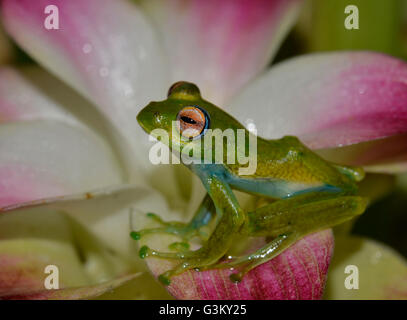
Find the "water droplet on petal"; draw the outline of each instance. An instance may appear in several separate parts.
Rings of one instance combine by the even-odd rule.
[[[371,257],[371,262],[372,264],[376,264],[380,262],[379,261],[382,257],[382,252],[380,251],[376,251]]]
[[[123,88],[124,94],[126,97],[130,96],[134,94],[134,90],[133,89],[130,85],[126,84],[128,85],[124,85]]]
[[[99,69],[99,73],[101,77],[107,77],[109,74],[109,69],[105,67],[103,67]]]
[[[83,45],[82,50],[85,54],[86,54],[90,53],[92,50],[92,45],[88,43],[87,43]]]

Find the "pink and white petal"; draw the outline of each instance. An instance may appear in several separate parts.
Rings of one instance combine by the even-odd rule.
[[[117,158],[107,142],[85,127],[75,126],[59,121],[36,120],[36,121],[7,123],[0,126],[0,207],[43,198],[88,191],[92,189],[118,184],[123,181],[123,173]]]
[[[234,95],[246,84],[266,67],[275,53],[284,37],[295,21],[300,7],[303,1],[299,0],[208,0],[204,1],[196,0],[185,1],[181,0],[145,0],[140,2],[152,18],[161,34],[167,54],[169,55],[173,81],[185,80],[194,82],[200,87],[204,97],[218,104],[222,105],[224,101]]]
[[[212,299],[227,300],[242,299],[269,300],[292,299],[321,299],[324,290],[328,269],[333,250],[334,242],[331,229],[306,236],[274,259],[263,264],[250,271],[238,285],[229,280],[229,276],[233,271],[226,269],[209,270],[200,272],[194,271],[188,271],[172,278],[171,283],[167,288],[170,294],[179,299],[198,299],[205,300]],[[180,241],[175,236],[150,236],[140,240],[140,245],[147,245],[152,248],[163,251],[168,251],[168,244],[175,241]],[[156,277],[175,266],[179,262],[171,260],[166,260],[155,258],[146,258],[147,263],[150,269]],[[250,244],[246,252],[251,252],[265,244],[264,239],[259,239]]]
[[[58,270],[58,280],[60,288],[65,288],[94,285],[124,274],[129,271],[129,266],[120,256],[106,250],[106,247],[83,227],[60,211],[53,210],[50,208],[38,208],[27,210],[23,208],[0,214],[0,297],[44,290],[44,281],[46,277],[45,268],[50,265],[56,266]]]
[[[14,295],[44,289],[44,281],[47,275],[44,272],[46,265],[54,265],[61,266],[61,260],[57,260],[55,256],[55,250],[64,255],[64,262],[67,265],[65,269],[70,271],[67,279],[76,279],[77,285],[88,285],[86,276],[81,268],[77,257],[72,249],[66,246],[59,245],[54,248],[50,248],[52,244],[50,242],[48,247],[39,247],[37,243],[21,242],[20,247],[24,245],[28,249],[33,250],[33,254],[6,253],[2,250],[2,246],[6,246],[11,250],[16,250],[17,245],[14,240],[14,243],[10,242],[6,243],[0,243],[0,264],[1,268],[0,275],[0,299],[7,295]],[[60,285],[64,286],[66,284],[61,280]]]
[[[105,189],[76,195],[45,199],[3,208],[0,217],[0,244],[2,237],[7,238],[10,247],[10,238],[16,238],[13,233],[19,230],[19,234],[25,237],[29,234],[26,245],[20,247],[31,249],[30,245],[38,238],[54,239],[50,243],[59,243],[64,241],[55,241],[55,237],[61,237],[65,234],[48,225],[63,211],[69,218],[71,229],[76,233],[75,243],[81,244],[80,252],[88,252],[85,258],[85,264],[84,268],[90,278],[97,280],[103,277],[104,281],[109,279],[108,275],[115,275],[118,271],[124,272],[123,268],[130,267],[132,272],[147,271],[145,263],[137,256],[137,242],[130,238],[132,216],[145,216],[146,212],[156,212],[163,215],[166,220],[173,220],[175,215],[167,205],[165,199],[158,193],[146,188],[133,185]],[[146,272],[141,276],[142,280],[131,290],[132,294],[142,297],[153,298],[166,296],[165,290]],[[29,217],[40,224],[36,228],[30,227]],[[106,254],[113,257],[108,265],[104,263]],[[91,240],[94,235],[99,239],[95,245]],[[1,221],[12,228],[1,228]],[[100,242],[100,248],[108,248],[109,250],[96,251]],[[13,247],[9,253],[15,253],[17,248]],[[138,231],[143,226],[135,226]],[[13,219],[18,221],[13,225]],[[20,219],[21,215],[26,219]],[[72,239],[68,239],[71,245]],[[87,232],[91,233],[91,237]]]
[[[16,99],[19,104],[13,105],[12,110],[17,110],[15,117],[11,117],[0,126],[0,207],[28,202],[28,201],[89,191],[123,183],[128,181],[126,172],[104,134],[106,130],[97,127],[103,122],[86,103],[73,94],[70,89],[61,84],[47,74],[36,70],[24,70],[23,76],[12,70],[7,70],[4,82],[8,81],[16,86],[4,87],[2,101],[13,103]],[[94,214],[87,214],[84,210],[78,219],[111,244],[125,255],[132,255],[132,242],[128,236],[129,228],[129,211],[104,211],[99,208]],[[154,209],[156,204],[165,204],[165,199],[161,198],[151,191],[147,192],[137,192],[131,196],[135,199],[144,199],[143,213]],[[182,198],[176,193],[177,188],[173,188],[171,205],[178,205]],[[163,184],[164,175],[162,171],[158,170],[155,183]],[[156,211],[164,214],[169,210],[165,206]],[[85,119],[85,124],[96,130],[92,131],[79,122]],[[70,106],[66,101],[75,105]],[[31,84],[35,81],[35,87]]]
[[[26,292],[14,294],[8,294],[4,296],[0,296],[0,300],[65,300],[94,299],[123,285],[138,277],[142,273],[136,273],[138,274],[125,275],[103,283],[91,286],[52,290],[44,290],[32,292]]]
[[[384,173],[398,173],[407,171],[407,134],[390,136],[386,138],[363,142],[342,147],[337,148],[321,149],[317,150],[318,153],[326,159],[336,162],[359,166],[363,165],[366,171]]]
[[[29,212],[30,215],[35,216],[45,210],[63,211],[76,221],[83,225],[100,239],[105,242],[108,247],[126,257],[129,261],[133,260],[141,269],[144,264],[137,257],[135,246],[136,242],[129,235],[133,227],[137,230],[144,227],[130,222],[140,216],[144,218],[146,212],[154,212],[161,215],[165,220],[173,220],[175,216],[174,212],[169,208],[165,199],[158,192],[143,186],[133,185],[119,185],[121,186],[104,188],[77,194],[37,200],[29,202],[3,207],[0,212],[3,214],[15,214],[15,212]]]
[[[335,238],[335,254],[331,264],[329,276],[327,284],[325,299],[334,300],[350,300],[348,299],[365,300],[369,299],[376,300],[388,299],[393,300],[400,299],[407,300],[407,263],[406,259],[389,247],[383,244],[371,240],[353,236],[340,236]],[[358,270],[359,280],[359,286],[357,290],[349,290],[344,285],[344,269],[351,266],[352,274],[355,274],[355,266]]]
[[[252,123],[256,126],[258,134],[266,138],[278,138],[286,134],[299,136],[310,147],[316,149],[337,147],[404,134],[407,130],[407,63],[385,55],[369,52],[343,52],[337,53],[314,54],[299,57],[277,65],[243,91],[229,106],[232,113],[244,124]],[[382,148],[383,152],[389,148]]]
[[[144,300],[170,300],[174,299],[171,296],[164,288],[161,284],[157,282],[155,278],[147,271],[140,276],[134,279],[133,280],[111,290],[98,297],[98,300],[127,300],[131,299]]]
[[[18,70],[3,66],[0,70],[0,124],[10,122],[36,120],[44,119],[51,120],[59,120],[74,125],[78,125],[78,121],[60,105],[55,102],[51,97],[47,95],[50,92],[42,92],[38,87],[39,77],[44,78],[46,73],[37,68],[33,68],[22,70]],[[27,78],[27,73],[31,74],[35,73],[35,82]]]
[[[36,1],[24,0],[13,1],[6,0],[2,2],[2,15],[7,30],[17,43],[40,63],[92,101],[114,125],[116,129],[116,141],[128,166],[136,177],[140,176],[139,162],[151,168],[148,158],[147,148],[143,149],[144,143],[148,145],[148,136],[143,134],[136,121],[137,112],[152,100],[164,97],[168,86],[166,66],[153,30],[137,7],[126,1],[94,0],[69,0],[40,0]],[[57,6],[59,14],[59,29],[48,30],[43,26],[47,15],[43,10],[49,5]]]

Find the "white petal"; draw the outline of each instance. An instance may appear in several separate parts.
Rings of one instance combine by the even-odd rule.
[[[101,187],[118,184],[123,181],[123,173],[115,155],[105,141],[88,129],[78,126],[73,126],[63,122],[39,120],[37,121],[9,123],[0,125],[0,207],[8,205],[42,198],[82,192]]]
[[[138,179],[141,173],[149,173],[140,169],[140,164],[149,169],[153,168],[148,159],[148,136],[143,133],[136,120],[136,116],[139,110],[152,100],[164,97],[168,86],[166,65],[152,28],[137,8],[126,1],[94,0],[66,0],[10,1],[6,0],[2,4],[5,26],[16,42],[39,62],[91,100],[113,124],[116,130],[115,139],[134,179]],[[44,26],[45,15],[44,8],[48,5],[58,6],[60,28],[56,30],[47,30]]]
[[[256,127],[259,135],[266,138],[278,138],[286,134],[299,136],[312,148],[325,148],[351,144],[405,133],[407,126],[407,64],[399,60],[380,54],[365,52],[345,52],[341,53],[313,54],[296,58],[277,65],[243,91],[230,105],[231,113],[246,125],[252,122]]]

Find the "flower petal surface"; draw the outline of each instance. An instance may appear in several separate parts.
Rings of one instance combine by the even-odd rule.
[[[11,1],[2,1],[4,23],[8,32],[21,47],[35,59],[49,70],[89,99],[112,123],[115,130],[115,140],[135,180],[143,173],[139,166],[144,164],[151,169],[152,167],[148,159],[148,149],[143,149],[143,143],[148,145],[148,137],[143,133],[136,120],[136,116],[139,110],[152,100],[163,98],[168,87],[166,64],[152,28],[137,7],[126,1],[92,0],[82,1],[47,0],[31,1],[27,0]],[[58,29],[47,29],[46,24],[47,18],[58,12],[59,22]],[[49,6],[56,8],[46,14],[44,9]]]
[[[300,240],[275,258],[255,268],[245,275],[240,283],[234,283],[228,278],[234,271],[227,269],[216,269],[199,272],[191,270],[174,277],[167,289],[176,299],[223,300],[233,300],[237,299],[254,300],[316,299],[320,299],[323,293],[328,269],[334,246],[332,230],[326,230],[308,236]],[[152,236],[140,242],[160,251],[168,252],[168,244],[180,240],[174,237]],[[175,266],[178,262],[155,258],[147,258],[147,263],[155,277]],[[252,242],[247,251],[251,253],[266,243],[264,239],[259,238]]]
[[[107,188],[81,194],[38,200],[6,207],[0,211],[0,260],[3,252],[7,263],[9,255],[19,264],[11,265],[11,271],[22,272],[28,268],[34,268],[33,275],[34,286],[22,283],[23,291],[39,291],[43,285],[43,266],[49,264],[64,265],[64,274],[68,280],[64,283],[66,288],[86,286],[104,281],[109,281],[115,277],[130,273],[144,272],[137,281],[133,281],[129,290],[134,298],[141,297],[148,298],[169,297],[163,287],[158,284],[149,273],[143,260],[138,257],[137,250],[138,243],[131,238],[130,234],[133,216],[141,216],[150,211],[163,213],[164,219],[171,219],[175,214],[166,204],[165,200],[158,192],[134,185],[114,188]],[[0,275],[7,280],[10,274],[3,269],[4,273]],[[78,276],[71,276],[76,271],[82,274],[82,278]],[[7,287],[3,291],[8,292]],[[60,217],[62,213],[64,220]]]
[[[161,37],[168,55],[173,81],[187,80],[197,84],[206,98],[218,104],[222,105],[225,100],[233,96],[249,81],[264,69],[274,55],[284,37],[295,21],[300,7],[303,1],[295,0],[225,0],[221,1],[211,0],[202,1],[198,0],[185,1],[179,0],[148,0],[140,2],[152,18],[157,28],[161,33]]]
[[[324,298],[329,299],[339,299],[387,300],[407,299],[407,262],[401,255],[389,247],[385,245],[369,239],[355,236],[340,236],[336,238],[335,253],[330,270],[326,291]],[[348,290],[345,285],[351,286],[358,285],[358,289]]]
[[[316,149],[340,147],[378,139],[381,147],[377,148],[374,157],[387,158],[391,157],[396,158],[405,156],[405,139],[379,140],[405,134],[407,127],[407,63],[385,55],[369,52],[342,52],[338,53],[312,54],[292,59],[274,66],[259,79],[252,84],[230,103],[229,110],[245,125],[251,124],[255,126],[259,135],[263,137],[273,139],[288,135],[296,135],[311,148]],[[358,161],[371,165],[372,155],[368,161]],[[392,147],[382,147],[391,141]],[[394,142],[398,140],[398,147],[394,148]],[[336,154],[342,153],[340,148]]]
[[[3,67],[0,71],[0,207],[38,199],[81,192],[121,183],[125,178],[120,162],[115,153],[104,136],[99,133],[103,130],[92,125],[91,121],[81,121],[91,117],[84,110],[88,109],[89,105],[66,89],[64,85],[58,86],[52,77],[37,69],[20,71]],[[69,101],[76,106],[68,109],[67,103],[60,100],[66,94],[70,97]],[[50,87],[46,86],[46,90],[40,87],[49,81],[55,83]],[[56,90],[62,89],[65,93],[60,97]],[[92,115],[95,121],[101,123],[96,115]],[[49,94],[50,89],[54,90],[53,95]]]
[[[86,287],[69,288],[65,289],[49,290],[45,290],[32,292],[28,292],[19,294],[11,295],[7,295],[0,298],[0,299],[5,300],[69,300],[88,299],[92,299],[96,298],[121,286],[129,282],[133,279],[138,277],[141,274],[133,274],[124,276],[99,284]]]

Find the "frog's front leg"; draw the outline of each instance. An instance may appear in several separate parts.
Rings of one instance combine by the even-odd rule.
[[[274,258],[306,235],[338,225],[358,215],[363,213],[367,205],[367,200],[361,197],[332,194],[326,193],[319,195],[313,192],[308,194],[304,194],[300,196],[277,201],[249,213],[247,222],[240,231],[242,234],[253,236],[272,237],[271,241],[263,247],[252,253],[236,258],[229,262],[221,262],[211,266],[206,266],[201,270],[216,268],[234,268],[238,267],[239,272],[230,276],[233,281],[240,281],[243,276],[249,271],[257,266]]]
[[[131,232],[131,237],[136,240],[139,240],[143,237],[150,234],[164,233],[171,234],[181,237],[184,241],[188,241],[192,238],[197,236],[203,240],[207,240],[209,236],[203,229],[209,224],[215,214],[215,208],[212,199],[207,193],[191,221],[187,224],[179,222],[165,222],[157,215],[150,213],[147,214],[150,218],[159,223],[162,227],[146,229]],[[171,246],[172,249],[175,246]]]
[[[207,241],[203,244],[201,248],[195,251],[187,251],[175,253],[163,253],[152,250],[145,246],[140,249],[140,256],[144,258],[150,256],[165,258],[181,259],[183,261],[173,269],[166,272],[159,277],[160,281],[168,285],[172,276],[179,274],[187,270],[192,269],[199,268],[207,265],[211,265],[218,261],[227,251],[231,245],[235,234],[239,232],[246,219],[245,213],[241,209],[229,185],[220,178],[216,176],[210,176],[202,178],[206,188],[214,203],[218,217],[217,218],[218,222],[213,232]]]

